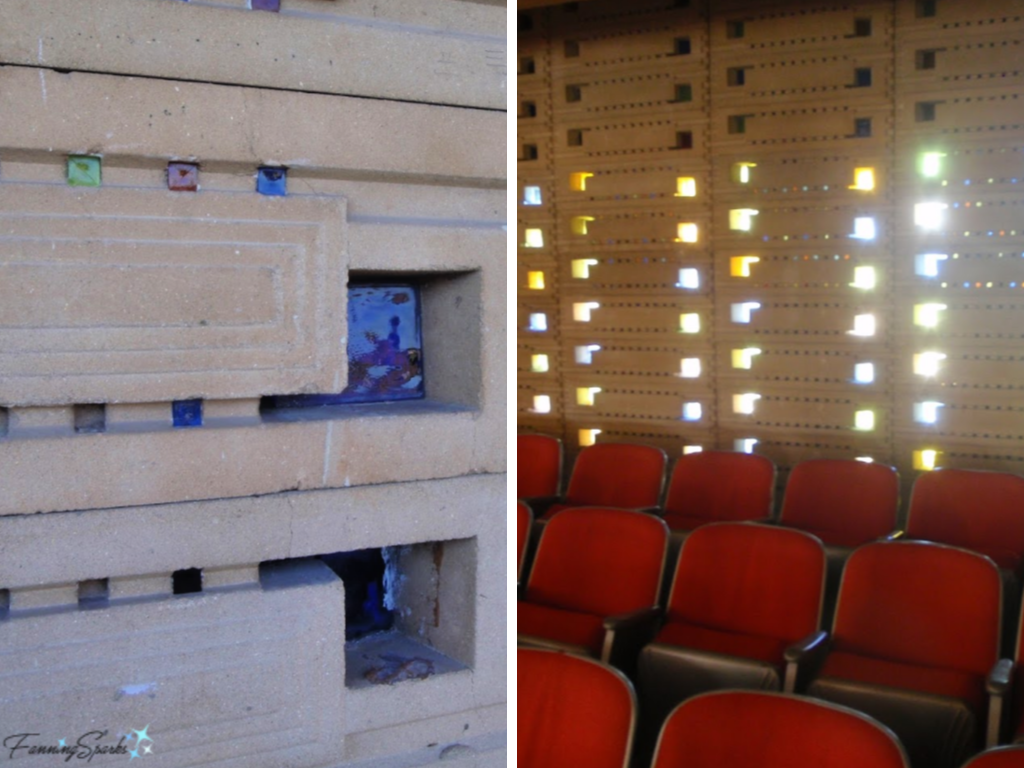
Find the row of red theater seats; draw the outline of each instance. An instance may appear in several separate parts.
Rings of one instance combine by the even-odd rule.
[[[659,513],[673,531],[688,531],[710,522],[772,519],[776,472],[774,464],[765,457],[743,453],[707,451],[680,457],[674,466],[663,498],[667,458],[662,450],[648,446],[611,443],[595,445],[581,450],[564,495],[557,496],[562,463],[561,442],[544,435],[519,435],[517,495],[529,504],[537,520],[543,522],[560,509],[579,506],[597,506],[642,509]],[[999,567],[1020,577],[1024,568],[1024,479],[1014,474],[948,468],[921,474],[914,484],[904,532],[907,537],[964,547],[991,557]],[[778,520],[779,524],[810,532],[820,538],[839,562],[852,548],[895,532],[899,505],[899,479],[894,467],[851,460],[809,460],[795,466],[789,476]]]
[[[799,696],[749,691],[724,691],[699,695],[678,706],[666,721],[652,761],[633,760],[635,768],[715,768],[753,766],[764,768],[908,768],[907,756],[895,735],[883,725],[852,710]],[[592,768],[625,768],[630,759],[637,707],[632,685],[624,676],[597,662],[550,651],[520,649],[517,654],[517,752],[519,768],[563,768],[571,765]],[[1024,745],[990,749],[968,760],[962,768],[1024,768]]]
[[[1024,670],[999,654],[1003,606],[1003,578],[990,558],[959,548],[919,541],[874,542],[855,549],[843,572],[836,615],[830,633],[819,630],[825,592],[826,554],[819,538],[801,531],[756,523],[716,523],[694,529],[682,546],[665,612],[655,607],[665,565],[669,531],[658,517],[625,509],[571,508],[556,514],[544,528],[532,573],[517,611],[519,644],[562,649],[602,659],[636,677],[642,714],[637,750],[649,749],[664,718],[679,702],[705,691],[726,688],[770,689],[809,694],[857,709],[882,721],[899,735],[916,768],[953,768],[984,746],[1024,736]],[[1014,655],[1019,662],[1024,650],[1019,642]]]

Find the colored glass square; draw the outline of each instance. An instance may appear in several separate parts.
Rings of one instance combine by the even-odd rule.
[[[250,0],[250,8],[253,10],[260,10],[276,12],[280,11],[280,0]]]
[[[257,177],[257,191],[261,194],[271,196],[286,196],[287,169],[279,167],[259,167]]]
[[[167,173],[167,177],[168,189],[172,191],[180,191],[195,192],[198,188],[198,177],[199,169],[197,164],[172,162],[168,164]]]
[[[172,401],[172,421],[174,427],[197,427],[202,426],[202,399],[191,399],[189,400]]]
[[[290,395],[268,398],[268,405],[273,408],[286,408],[338,404],[349,404],[421,399],[425,396],[423,372],[423,356],[419,291],[414,285],[385,285],[351,284],[348,290],[347,316],[348,320],[348,385],[342,393],[323,395]]]
[[[67,180],[69,185],[76,186],[97,187],[101,185],[101,158],[96,156],[76,155],[70,155],[67,161]]]

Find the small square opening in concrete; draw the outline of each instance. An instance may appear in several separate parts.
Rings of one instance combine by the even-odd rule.
[[[193,163],[171,162],[167,168],[167,177],[168,189],[172,191],[190,192],[194,192],[198,190],[198,182],[199,166]]]
[[[97,156],[83,155],[70,155],[67,161],[67,183],[72,186],[97,187],[101,185],[101,158]]]
[[[539,155],[537,145],[533,144],[523,144],[521,156],[519,159],[523,161],[530,161],[537,160]]]
[[[172,590],[174,595],[185,594],[189,594],[202,592],[202,570],[198,568],[186,568],[172,572]]]
[[[85,609],[105,607],[109,604],[109,580],[105,578],[85,580],[78,583],[78,601],[79,607]]]
[[[328,554],[319,557],[345,584],[345,641],[355,640],[370,634],[390,630],[394,623],[394,612],[385,605],[385,574],[387,567],[382,550],[378,548]]]
[[[174,427],[181,428],[198,427],[202,426],[203,420],[203,408],[201,399],[190,399],[188,400],[180,400],[172,402],[172,422]]]
[[[101,433],[106,431],[106,406],[102,404],[81,404],[73,406],[73,414],[74,432],[79,433]]]
[[[286,196],[287,192],[287,169],[283,167],[267,166],[261,166],[257,172],[257,192],[263,195],[270,196]]]
[[[0,437],[6,437],[9,431],[10,417],[8,407],[0,407]]]

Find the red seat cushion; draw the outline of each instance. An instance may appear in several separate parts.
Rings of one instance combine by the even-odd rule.
[[[883,660],[841,652],[831,652],[821,671],[821,677],[831,677],[923,692],[958,699],[967,703],[978,713],[984,713],[986,700],[985,679],[974,674],[954,670],[923,667],[910,664]]]
[[[519,634],[555,640],[565,643],[586,647],[596,656],[600,655],[604,639],[603,618],[595,615],[565,610],[538,604],[519,602],[517,614],[517,630]]]
[[[760,455],[721,451],[702,451],[686,455],[677,460],[670,480],[665,503],[666,521],[674,530],[690,530],[710,522],[766,519],[771,515],[775,476],[775,465],[768,459]]]
[[[534,434],[517,435],[517,498],[552,496],[558,493],[562,460],[560,441],[550,436]]]
[[[672,622],[664,626],[655,639],[656,642],[766,662],[781,668],[783,662],[783,655],[788,643],[782,640],[732,632],[725,632],[689,624]]]

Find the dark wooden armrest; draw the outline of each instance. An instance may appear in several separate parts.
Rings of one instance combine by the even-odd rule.
[[[543,496],[539,497],[531,497],[518,499],[527,504],[530,508],[534,516],[535,521],[539,519],[550,507],[562,501],[562,497],[558,496]]]
[[[1014,662],[1010,659],[1004,658],[996,661],[986,680],[986,690],[989,696],[989,708],[986,732],[986,748],[995,746],[1000,743],[1006,717],[1009,709],[1006,705],[1006,700],[1010,692],[1014,674]]]
[[[807,678],[815,674],[827,655],[830,646],[828,633],[824,631],[816,631],[787,647],[784,652],[785,670],[783,689],[784,693],[795,693],[798,689],[802,689]]]
[[[650,606],[627,613],[604,618],[605,639],[602,651],[601,660],[623,671],[628,675],[632,673],[640,649],[652,640],[657,630],[662,614],[661,609],[656,606]]]

